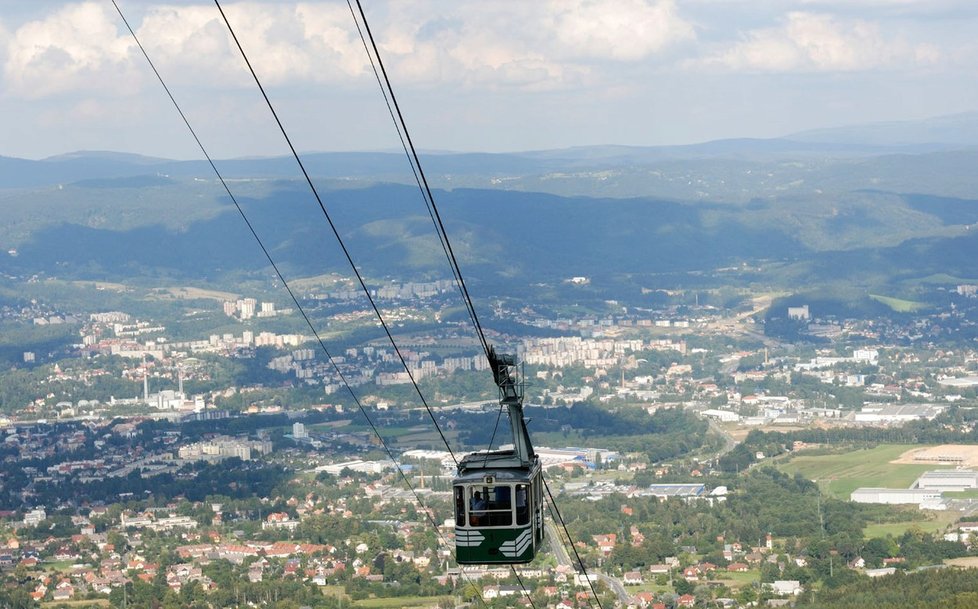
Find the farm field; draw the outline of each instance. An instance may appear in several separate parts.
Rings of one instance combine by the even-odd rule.
[[[39,603],[42,609],[52,609],[56,608],[63,609],[98,609],[111,606],[110,601],[104,598],[99,599],[74,600],[66,601],[52,601]]]
[[[895,538],[901,536],[907,531],[915,528],[927,533],[942,533],[961,515],[957,512],[942,512],[938,513],[921,513],[921,519],[917,520],[876,524],[870,524],[864,529],[863,534],[867,538],[891,536]]]
[[[840,499],[848,499],[852,491],[860,487],[908,488],[923,472],[936,469],[944,469],[949,466],[932,463],[893,463],[909,450],[922,448],[918,446],[887,444],[868,449],[857,449],[843,453],[808,455],[801,454],[779,464],[777,469],[790,474],[798,473],[807,478],[816,481],[824,493]]]
[[[733,589],[738,589],[747,585],[752,585],[761,581],[761,575],[759,570],[752,569],[746,572],[724,572],[715,576],[714,581],[727,586]]]
[[[353,606],[360,609],[398,609],[408,607],[418,607],[416,608],[429,607],[436,608],[440,606],[443,601],[454,601],[453,597],[443,596],[428,597],[410,596],[404,597],[380,598],[372,598],[355,601]]]
[[[896,312],[914,312],[928,307],[925,303],[892,297],[870,294],[870,298],[887,306]]]

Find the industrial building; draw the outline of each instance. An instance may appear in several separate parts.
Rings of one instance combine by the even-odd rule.
[[[938,404],[865,404],[862,409],[854,414],[854,421],[865,423],[888,423],[895,424],[918,420],[932,420],[942,413],[948,407]]]
[[[919,489],[859,488],[851,493],[850,500],[857,503],[886,504],[910,504],[917,505],[922,509],[944,509],[943,499],[940,491]]]
[[[739,414],[728,410],[714,409],[709,409],[701,412],[702,416],[722,422],[738,422],[741,418]]]
[[[978,488],[978,471],[966,469],[946,469],[924,472],[910,488],[917,489],[939,491],[948,491],[952,492]]]
[[[672,497],[687,498],[698,497],[703,495],[705,491],[704,485],[699,483],[678,483],[676,484],[653,484],[649,486],[650,494],[657,497],[664,498]]]

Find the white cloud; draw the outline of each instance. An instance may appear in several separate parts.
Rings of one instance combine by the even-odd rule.
[[[6,59],[3,64],[4,94],[32,99],[72,92],[130,94],[145,86],[156,86],[139,51],[115,11],[103,3],[87,2],[71,4],[17,28],[6,45]],[[239,3],[223,7],[262,81],[273,85],[294,82],[343,82],[366,73],[367,63],[345,4],[277,4]],[[210,5],[158,5],[147,8],[141,23],[127,15],[148,53],[169,83],[209,88],[254,86],[217,10]]]
[[[119,36],[113,14],[103,3],[86,2],[67,6],[41,20],[30,22],[20,27],[9,37],[3,69],[5,93],[30,98],[39,98],[79,88],[105,86],[102,76],[109,72],[115,73],[116,91],[127,88],[127,72],[132,44],[127,37]]]
[[[432,86],[446,83],[471,88],[512,87],[530,89],[550,89],[562,87],[583,77],[588,73],[586,67],[557,59],[555,53],[536,40],[541,36],[541,15],[538,7],[529,3],[509,3],[487,2],[447,11],[418,11],[414,5],[397,4],[377,36],[379,46],[396,82]]]
[[[617,2],[603,2],[592,0],[551,0],[545,13],[554,15],[551,25],[553,32],[564,48],[564,52],[579,57],[631,61],[644,59],[674,44],[696,38],[692,25],[680,17],[672,0],[621,0]]]
[[[6,59],[8,46],[10,41],[10,32],[5,26],[4,22],[0,19],[0,67],[4,64]]]
[[[347,7],[336,4],[278,4],[238,3],[224,6],[225,13],[257,73],[264,83],[273,85],[294,82],[343,82],[366,73],[367,61],[356,34]],[[162,6],[153,8],[143,20],[137,33],[144,42],[151,57],[165,67],[175,78],[205,86],[253,86],[250,76],[219,14],[213,6]]]
[[[434,86],[448,84],[470,88],[512,87],[529,90],[556,89],[597,80],[602,72],[595,64],[645,61],[678,43],[695,37],[692,26],[678,15],[674,0],[622,0],[612,3],[589,0],[552,0],[548,3],[498,0],[461,4],[418,0],[366,7],[371,24],[391,74],[403,85]],[[11,36],[3,72],[5,93],[28,98],[39,98],[71,91],[125,93],[155,84],[127,32],[110,5],[91,1],[69,4],[18,27]],[[346,2],[255,2],[228,3],[224,8],[259,76],[269,85],[320,84],[362,86],[373,78]],[[145,47],[169,83],[205,88],[245,88],[253,85],[216,9],[209,4],[139,5],[141,19],[128,15]]]
[[[548,3],[495,1],[451,5],[421,2],[393,4],[378,37],[385,59],[391,63],[399,81],[426,84],[450,82],[473,88],[513,87],[528,90],[552,90],[596,82],[609,62],[626,63],[647,60],[677,43],[694,38],[693,27],[678,15],[673,0],[622,0],[612,3],[589,0],[552,0]]]
[[[702,65],[722,66],[736,70],[781,72],[786,71],[859,71],[912,62],[932,63],[939,58],[939,50],[931,45],[913,46],[903,41],[884,38],[877,24],[862,20],[842,21],[830,15],[806,12],[790,12],[779,27],[757,29],[747,33],[743,40],[730,48],[698,62]]]
[[[865,0],[855,3],[850,0],[800,0],[801,5],[816,6],[830,6],[835,8],[860,10],[901,9],[932,13],[936,13],[974,8],[972,0]]]

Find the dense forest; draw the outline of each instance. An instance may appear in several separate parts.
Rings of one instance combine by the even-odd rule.
[[[862,578],[850,584],[836,588],[825,589],[819,592],[812,603],[808,604],[802,599],[804,606],[814,609],[863,609],[869,607],[876,609],[931,609],[939,607],[943,609],[971,609],[978,606],[978,570],[939,569],[904,574],[900,573],[884,578],[872,579]]]

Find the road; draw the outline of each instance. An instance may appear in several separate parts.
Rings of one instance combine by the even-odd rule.
[[[615,577],[599,573],[595,573],[596,577],[607,585],[616,595],[622,604],[626,604],[631,596],[626,590],[623,583]]]
[[[740,312],[732,317],[711,322],[708,327],[716,331],[728,334],[740,334],[759,341],[767,347],[772,348],[778,348],[784,346],[779,341],[763,334],[762,328],[756,325],[752,318],[770,307],[775,297],[781,294],[765,294],[753,298],[749,310]]]
[[[712,419],[708,419],[708,422],[710,429],[719,435],[724,438],[725,443],[723,448],[717,453],[716,458],[718,459],[732,450],[737,444],[737,442],[732,435],[720,426],[718,422]]]
[[[575,560],[571,558],[566,548],[562,542],[557,529],[553,522],[549,520],[545,522],[546,534],[550,544],[550,547],[559,565],[573,567],[576,571],[580,570]],[[631,595],[627,591],[624,585],[619,579],[605,574],[594,572],[589,572],[590,576],[594,577],[603,582],[616,594],[623,604],[627,602]]]
[[[553,522],[549,520],[545,520],[545,533],[549,542],[552,551],[557,561],[558,565],[563,566],[575,566],[569,555],[566,548],[562,542],[557,529]]]

